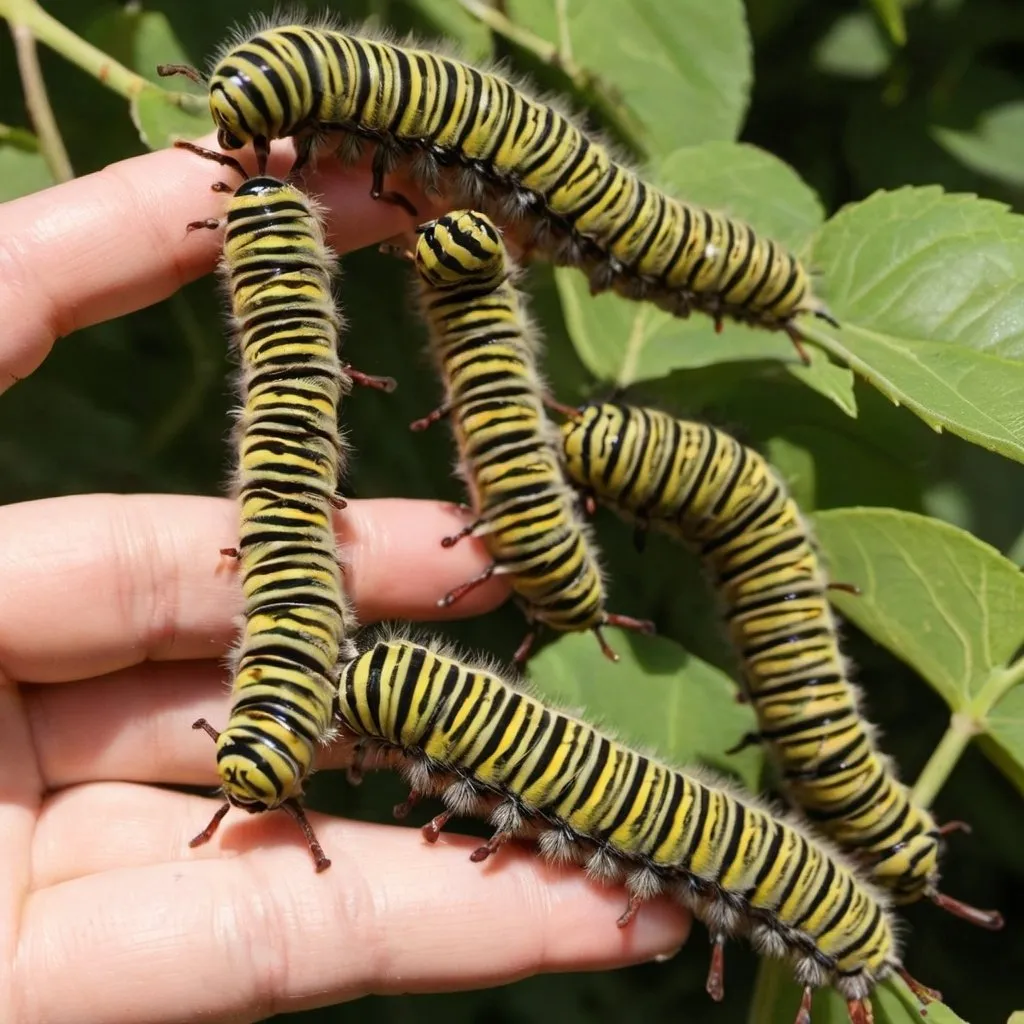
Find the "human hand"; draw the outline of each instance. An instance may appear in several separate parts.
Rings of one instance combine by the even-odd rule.
[[[198,716],[224,723],[229,705],[221,659],[231,642],[241,601],[236,579],[217,554],[236,540],[234,503],[207,497],[89,495],[25,503],[0,509],[0,674],[0,819],[6,838],[0,851],[0,1016],[11,1024],[250,1020],[376,992],[438,991],[500,984],[535,972],[609,968],[667,953],[684,940],[689,922],[677,907],[655,900],[626,931],[614,926],[624,895],[589,883],[579,870],[548,868],[527,851],[508,848],[492,869],[481,870],[467,860],[477,842],[448,834],[433,848],[410,829],[310,816],[333,867],[318,876],[288,815],[231,813],[211,843],[191,851],[186,844],[210,818],[212,802],[152,784],[217,785],[213,747],[189,726]],[[224,200],[208,187],[230,173],[181,151],[164,150],[0,207],[0,375],[4,387],[35,370],[59,336],[159,301],[214,266],[220,245],[217,232],[184,233],[185,222],[221,215]],[[437,618],[436,596],[485,568],[485,551],[469,542],[445,552],[437,540],[463,525],[455,511],[440,503],[397,500],[353,501],[338,517],[339,538],[352,565],[345,577],[362,620]],[[309,187],[333,210],[331,242],[341,253],[394,235],[412,226],[401,208],[370,201],[366,168],[341,171],[325,163]],[[459,614],[485,612],[506,596],[494,580],[459,603]],[[424,212],[430,206],[408,183],[395,183]]]

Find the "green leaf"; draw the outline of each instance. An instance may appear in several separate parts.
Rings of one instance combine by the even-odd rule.
[[[748,1024],[792,1024],[801,996],[801,989],[792,978],[792,969],[782,961],[764,959],[760,965],[748,1017]],[[924,1018],[930,1024],[967,1024],[948,1007],[938,1002],[929,1002],[925,1010],[902,980],[894,978],[881,983],[872,991],[871,998],[875,1024],[920,1024]],[[816,990],[813,1000],[811,1018],[815,1024],[850,1024],[845,1000],[833,989]]]
[[[0,125],[0,203],[33,193],[54,184],[54,180],[46,161],[38,151],[38,142],[33,134],[23,129]]]
[[[210,131],[212,126],[206,101],[194,95],[178,92],[169,92],[148,84],[131,100],[131,116],[143,143],[153,150],[160,149],[170,145],[178,138],[193,139]]]
[[[1008,1019],[1006,1024],[1024,1024],[1024,1010],[1020,1010],[1012,1013]]]
[[[871,4],[874,9],[878,19],[885,28],[893,42],[900,47],[906,43],[906,31],[902,7],[902,0],[871,0]]]
[[[1024,686],[1017,685],[1008,692],[987,715],[987,734],[980,738],[979,743],[986,754],[1021,793],[1024,793]]]
[[[845,329],[835,332],[810,323],[805,332],[896,402],[904,404],[936,429],[945,429],[1013,458],[1024,460],[1024,419],[1021,415],[1021,396],[1024,392],[1024,218],[1009,213],[1004,205],[927,187],[877,193],[864,202],[848,206],[821,229],[812,263],[827,275],[826,300]]]
[[[971,169],[1017,188],[1024,187],[1024,100],[1001,105],[985,113],[972,131],[960,130],[938,126],[932,128],[932,135],[941,146]]]
[[[953,712],[967,717],[972,729],[986,738],[982,746],[1019,786],[1024,773],[1024,691],[1017,685],[1024,677],[1024,658],[1010,664],[1024,640],[1024,575],[1011,561],[967,532],[934,519],[891,509],[845,509],[820,513],[814,517],[818,538],[827,556],[832,577],[859,585],[859,597],[836,593],[831,597],[842,613],[866,633],[912,667],[937,691]]]
[[[637,141],[650,157],[662,156],[683,145],[736,138],[747,106],[752,76],[750,43],[741,0],[719,0],[711,5],[704,0],[604,0],[600,3],[568,0],[568,29],[574,62],[593,73],[622,96],[642,124],[642,135]],[[509,0],[509,18],[557,45],[559,36],[554,3],[549,0]]]
[[[698,659],[670,639],[647,637],[609,629],[606,636],[621,660],[614,664],[602,654],[593,636],[586,634],[568,634],[543,649],[528,662],[528,676],[535,691],[545,699],[572,708],[585,708],[584,717],[596,725],[605,724],[626,742],[647,747],[672,764],[683,766],[699,761],[738,775],[749,789],[757,791],[762,762],[761,750],[749,749],[728,757],[725,752],[755,727],[752,709],[737,702],[737,688],[727,675]]]
[[[724,362],[759,360],[781,360],[801,381],[829,398],[850,415],[855,414],[851,374],[813,352],[811,365],[805,368],[787,336],[730,323],[717,334],[709,317],[697,316],[685,321],[656,309],[652,304],[631,302],[608,293],[593,297],[584,277],[571,268],[555,271],[568,329],[582,361],[597,378],[621,386],[665,376],[673,370],[692,369]],[[824,215],[816,195],[786,164],[761,149],[745,144],[715,142],[675,151],[661,163],[651,178],[672,194],[750,222],[756,228],[797,253],[806,250]]]
[[[817,69],[825,74],[865,80],[878,77],[889,67],[892,57],[891,49],[879,28],[878,21],[866,12],[851,12],[837,19],[815,49],[814,62]]]

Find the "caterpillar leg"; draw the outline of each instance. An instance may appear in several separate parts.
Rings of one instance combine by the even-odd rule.
[[[520,643],[513,655],[512,662],[517,666],[522,665],[527,660],[536,640],[539,630],[537,626],[533,625]]]
[[[486,570],[470,580],[448,592],[445,596],[438,600],[438,607],[449,607],[475,589],[487,582],[499,569],[493,562]]]
[[[339,494],[334,494],[328,499],[332,507],[338,510],[342,510],[348,507],[348,501]]]
[[[826,584],[826,589],[833,590],[839,590],[855,596],[861,596],[862,592],[859,586],[855,584],[844,582],[839,582],[833,581]]]
[[[616,921],[617,927],[624,928],[632,921],[643,902],[643,898],[635,893],[630,893],[628,897],[627,905],[625,910]]]
[[[320,873],[330,867],[331,861],[326,856],[300,804],[294,800],[289,800],[281,805],[282,809],[289,813],[296,822],[302,832],[314,861],[316,873]]]
[[[365,775],[367,754],[367,748],[363,740],[357,740],[353,746],[353,754],[351,763],[345,768],[346,780],[350,785],[357,786],[362,784]]]
[[[456,534],[445,536],[440,543],[443,548],[450,548],[466,537],[472,535],[478,523],[473,522],[460,529]]]
[[[559,402],[549,395],[544,394],[542,399],[544,406],[571,421],[576,422],[580,420],[581,415],[578,409]]]
[[[393,817],[397,820],[404,820],[415,806],[419,803],[422,798],[422,794],[415,789],[411,789],[406,799],[400,803],[394,805],[392,811]]]
[[[349,364],[344,364],[343,371],[354,383],[389,393],[393,392],[398,385],[394,377],[370,375],[355,369]]]
[[[1003,928],[1005,922],[1002,914],[996,910],[982,910],[938,891],[934,890],[927,894],[929,899],[939,907],[951,914],[987,930],[999,930]]]
[[[514,837],[512,833],[507,831],[499,830],[483,845],[474,850],[470,856],[471,862],[477,863],[481,863],[498,850],[507,842]]]
[[[296,158],[289,173],[289,177],[296,175],[307,165],[313,152],[315,140],[315,136],[312,133],[301,136],[294,136],[293,139],[296,151]]]
[[[300,827],[315,864],[315,870],[319,873],[329,867],[331,862],[326,856],[301,806],[296,800],[292,799],[281,804],[281,808],[289,813]],[[189,848],[195,848],[208,842],[212,837],[231,806],[230,802],[225,802],[218,809],[205,829],[189,842]],[[216,744],[221,734],[204,719],[200,718],[191,726],[195,730],[203,730]]]
[[[206,80],[197,69],[189,65],[181,64],[160,64],[155,68],[160,77],[182,76],[187,78],[196,84],[205,88],[207,84]]]
[[[384,191],[384,180],[388,167],[389,152],[385,146],[379,144],[373,157],[372,168],[372,184],[370,194],[372,199],[399,206],[413,217],[418,217],[418,211],[409,199],[397,191]]]
[[[614,626],[648,635],[655,635],[655,624],[648,620],[640,620],[636,618],[615,613],[608,613],[600,626],[595,626],[593,630],[604,656],[614,662],[619,662],[619,656],[608,644],[602,633],[602,627],[606,625]]]
[[[761,732],[744,732],[739,738],[738,742],[733,743],[725,753],[725,757],[732,757],[733,754],[739,754],[753,746],[761,746]]]
[[[430,843],[436,843],[441,832],[453,816],[455,812],[449,811],[444,811],[436,816],[420,829],[425,840]]]
[[[410,431],[416,432],[420,432],[450,415],[454,407],[449,404],[445,404],[436,408],[423,417],[410,423],[409,427]]]
[[[219,806],[217,810],[208,824],[200,833],[190,840],[188,844],[190,848],[195,848],[208,842],[217,830],[220,823],[231,808],[231,804],[226,802]]]
[[[855,1000],[847,1000],[847,1011],[851,1024],[874,1024],[873,1010],[869,998]]]
[[[811,986],[805,986],[802,995],[801,1000],[795,1020],[793,1024],[811,1024],[811,1017],[812,991]]]
[[[724,997],[724,950],[725,936],[721,934],[715,934],[711,936],[712,946],[712,954],[705,986],[707,994],[716,1002],[721,1002]]]
[[[808,367],[812,362],[807,351],[803,344],[803,338],[799,331],[789,322],[785,322],[784,328],[796,350],[803,364]]]
[[[204,148],[184,140],[175,140],[174,147],[185,150],[206,159],[227,167],[237,173],[242,180],[246,180],[249,176],[238,160],[228,155]],[[264,159],[260,166],[260,174],[265,168],[266,155],[264,155]],[[218,187],[217,191],[222,191]]]
[[[967,822],[960,820],[954,820],[945,823],[937,829],[940,836],[946,836],[952,833],[959,831],[969,835],[972,831],[971,827]]]

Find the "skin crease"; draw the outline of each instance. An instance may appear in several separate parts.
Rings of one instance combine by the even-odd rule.
[[[447,834],[432,848],[413,830],[310,816],[333,866],[318,876],[294,824],[284,815],[231,813],[211,843],[191,851],[186,845],[214,810],[213,801],[147,786],[153,782],[217,785],[212,744],[189,726],[200,715],[222,723],[229,711],[223,659],[241,603],[234,574],[216,552],[235,541],[235,505],[214,497],[93,494],[0,507],[0,845],[0,1006],[5,1024],[138,1024],[189,1019],[238,1022],[375,993],[442,991],[500,984],[538,972],[611,968],[669,953],[685,940],[690,922],[676,906],[655,901],[624,931],[614,926],[624,895],[587,882],[580,871],[547,868],[525,850],[507,849],[494,867],[483,871],[467,860],[478,841]],[[233,173],[181,151],[167,150],[123,161],[94,174],[0,207],[0,389],[38,368],[60,336],[159,301],[214,267],[221,238],[217,232],[185,233],[184,222],[221,215],[225,199],[208,188],[217,179],[236,184]],[[440,503],[390,499],[352,503],[335,521],[351,565],[347,578],[362,620],[442,618],[435,598],[488,564],[482,545],[470,541],[445,552],[438,541],[463,523],[457,511]],[[400,208],[371,201],[365,166],[340,172],[325,160],[309,187],[336,211],[329,240],[342,253],[408,231],[412,221]],[[496,581],[459,603],[458,614],[479,614],[502,602],[508,592]],[[424,216],[438,213],[396,174],[389,183],[411,197]],[[290,158],[284,146],[269,169],[283,174]]]

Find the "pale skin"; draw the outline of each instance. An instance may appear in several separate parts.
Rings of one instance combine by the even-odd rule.
[[[623,890],[592,885],[578,870],[545,868],[529,851],[509,846],[486,867],[467,860],[479,842],[447,833],[432,847],[414,830],[309,815],[333,867],[318,876],[300,835],[288,815],[231,813],[209,845],[187,847],[217,805],[210,800],[157,788],[151,783],[217,785],[212,744],[189,726],[200,716],[222,725],[229,709],[222,658],[232,640],[240,601],[234,571],[217,552],[237,542],[234,504],[219,497],[94,494],[0,507],[0,1016],[13,1024],[129,1024],[193,1019],[239,1022],[378,993],[443,991],[502,984],[538,972],[611,968],[671,953],[685,940],[690,923],[682,911],[662,900],[646,905],[626,930],[614,927],[624,905]],[[136,158],[0,208],[0,383],[4,388],[35,371],[59,337],[160,301],[216,264],[219,231],[184,232],[185,222],[221,216],[225,197],[209,190],[214,180],[238,184],[230,171],[173,149]],[[351,503],[336,519],[351,566],[347,578],[363,623],[394,617],[421,620],[487,612],[508,594],[497,579],[473,592],[453,612],[436,608],[436,597],[486,568],[489,559],[477,541],[444,550],[439,540],[464,525],[457,510],[439,503],[383,498]],[[366,167],[343,172],[325,163],[309,185],[334,210],[329,241],[342,253],[408,231],[413,221],[400,207],[371,201]],[[425,213],[437,211],[397,176],[395,183]],[[271,161],[271,174],[287,169],[286,151]]]

